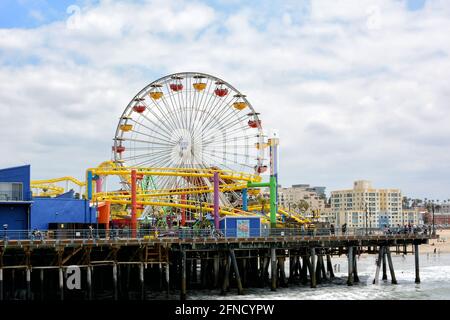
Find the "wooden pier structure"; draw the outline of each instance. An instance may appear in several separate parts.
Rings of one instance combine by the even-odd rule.
[[[232,289],[238,294],[245,294],[245,289],[258,287],[276,290],[280,287],[308,285],[312,288],[335,277],[332,262],[334,256],[346,255],[348,260],[348,273],[347,282],[349,286],[359,282],[357,256],[364,253],[378,255],[373,283],[377,284],[382,270],[382,280],[387,280],[387,268],[389,268],[391,283],[397,284],[391,253],[402,254],[415,253],[415,282],[420,284],[419,265],[419,246],[438,236],[410,234],[393,235],[343,236],[282,236],[247,238],[200,238],[186,239],[172,238],[148,239],[86,239],[60,240],[56,239],[42,240],[0,240],[0,300],[73,300],[120,299],[145,300],[149,292],[179,294],[180,299],[187,299],[190,290],[209,289],[225,295]],[[67,283],[72,278],[70,272],[75,266],[79,271],[80,288],[69,289]]]

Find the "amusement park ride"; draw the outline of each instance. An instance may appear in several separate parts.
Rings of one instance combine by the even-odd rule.
[[[31,181],[34,195],[52,197],[68,191],[70,183],[79,187],[80,193],[99,209],[99,221],[108,225],[112,221],[128,221],[133,234],[143,225],[161,228],[202,228],[209,223],[219,230],[219,219],[224,216],[259,216],[262,224],[272,228],[283,227],[290,224],[311,226],[312,222],[297,212],[291,212],[277,205],[278,163],[278,139],[275,135],[269,138],[264,135],[259,115],[242,93],[226,82],[213,76],[196,72],[184,72],[166,76],[153,82],[138,92],[125,109],[119,120],[112,149],[112,160],[104,162],[97,167],[86,169],[86,183],[70,177],[47,180]],[[105,188],[109,176],[119,177],[121,184],[120,190],[110,191]],[[270,201],[262,200],[261,188],[270,188]],[[270,172],[269,181],[262,183],[262,176]],[[270,160],[270,166],[266,164],[266,152]],[[59,185],[65,182],[65,188]]]

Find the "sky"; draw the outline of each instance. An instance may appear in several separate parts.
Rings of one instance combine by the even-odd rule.
[[[261,116],[264,128],[276,130],[280,137],[280,183],[284,186],[302,183],[326,186],[327,191],[350,188],[354,180],[369,179],[378,188],[400,188],[408,197],[450,199],[450,112],[449,108],[450,52],[450,2],[446,0],[296,0],[275,1],[257,0],[172,1],[1,0],[0,8],[0,168],[31,163],[33,180],[70,175],[83,179],[86,169],[111,158],[111,146],[118,120],[123,110],[135,94],[150,82],[170,73],[186,71],[204,72],[222,78],[244,93]]]

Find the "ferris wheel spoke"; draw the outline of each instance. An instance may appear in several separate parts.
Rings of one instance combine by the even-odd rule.
[[[235,99],[234,97],[230,99],[229,97],[233,94],[229,93],[228,97],[222,98],[218,98],[220,97],[215,96],[215,100],[217,101],[211,109],[208,115],[208,119],[213,119],[219,115],[226,112],[228,109],[232,109],[230,106],[231,102]],[[210,124],[210,121],[206,121],[203,123]]]
[[[208,118],[208,111],[212,111],[220,101],[217,96],[212,93],[208,93],[209,97],[203,109],[199,119],[194,125],[193,130],[194,132],[197,131],[204,121],[205,122]],[[212,81],[209,82],[209,87],[213,86],[212,85]]]
[[[190,127],[191,133],[192,131],[193,133],[196,128],[198,122],[202,122],[204,114],[209,106],[210,102],[213,97],[212,95],[207,93],[212,84],[212,80],[211,79],[207,79],[206,83],[206,87],[202,92],[202,96],[199,102],[198,103],[200,111],[200,112],[196,113],[194,120]],[[203,108],[201,107],[203,104]],[[197,116],[198,114],[198,118],[197,120]]]
[[[167,110],[170,110],[175,108],[176,107],[176,103],[173,102],[174,96],[175,95],[179,95],[175,93],[171,93],[170,94],[171,90],[168,85],[168,83],[165,84],[165,85],[168,92],[169,92],[168,95],[169,99],[168,99],[164,96],[161,99]],[[173,128],[175,129],[180,128],[178,129],[182,128],[182,124],[179,118],[178,119],[178,114],[175,114],[173,118],[174,120],[173,122],[174,126]],[[171,101],[169,102],[168,100],[169,100]]]
[[[157,125],[158,128],[162,130],[169,135],[170,138],[173,134],[173,129],[168,126],[166,122],[165,122],[152,110],[147,107],[148,112],[152,114],[157,120],[160,123],[164,126],[167,130],[162,129],[161,126]],[[148,121],[153,124],[156,124],[145,114],[141,114],[142,117]]]
[[[158,102],[154,100],[152,102],[155,107],[156,105],[156,109],[160,112],[162,116],[165,120],[158,119],[160,120],[158,121],[164,121],[166,125],[166,128],[168,125],[169,133],[170,131],[173,136],[174,131],[180,126],[176,123],[176,119],[174,118],[173,117],[170,121],[166,114],[168,112],[163,112]],[[169,108],[166,103],[166,98],[163,96],[161,99],[165,105],[166,108]],[[154,113],[156,117],[156,112],[154,112]]]
[[[133,132],[137,135],[141,135],[151,138],[155,139],[156,137],[154,135],[150,135],[139,131],[132,130],[131,132]],[[166,140],[164,139],[158,139],[161,141],[166,142],[166,145],[174,146],[175,144],[175,142]]]
[[[157,131],[145,125],[141,122],[138,121],[134,119],[131,119],[133,122],[147,129],[160,135],[160,136],[170,140],[170,136],[168,136],[162,133],[162,132],[166,133],[170,133],[169,132],[158,126],[154,124],[154,122],[149,119],[148,120],[145,116],[145,120],[146,119],[156,126],[158,128],[162,130],[158,131]]]
[[[218,123],[222,128],[226,128],[230,126],[230,125],[234,126],[235,125],[242,125],[242,121],[246,119],[248,117],[246,116],[242,116],[237,118],[235,117],[233,120],[232,116],[234,115],[236,116],[236,114],[231,114],[226,117],[220,118],[219,117],[219,116],[212,117],[210,122],[209,120],[202,128],[202,131],[211,130],[212,128],[212,124],[214,123]]]

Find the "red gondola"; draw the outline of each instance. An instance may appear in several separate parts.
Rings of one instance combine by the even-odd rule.
[[[258,126],[261,126],[261,120],[249,120],[248,123],[249,127],[254,128],[258,128]]]
[[[268,167],[267,165],[262,165],[264,166],[255,166],[255,171],[258,173],[263,173],[267,171]]]
[[[113,146],[112,149],[114,151],[118,153],[121,153],[125,151],[125,147],[123,146],[116,146],[118,147]]]
[[[174,83],[170,84],[170,89],[173,91],[178,92],[176,91],[181,91],[183,89],[183,85],[180,83]]]
[[[146,107],[143,105],[137,105],[133,107],[133,109],[135,112],[142,113],[145,111]]]
[[[215,90],[215,94],[220,97],[223,97],[227,95],[228,93],[228,89],[224,88],[218,88],[216,89]]]

